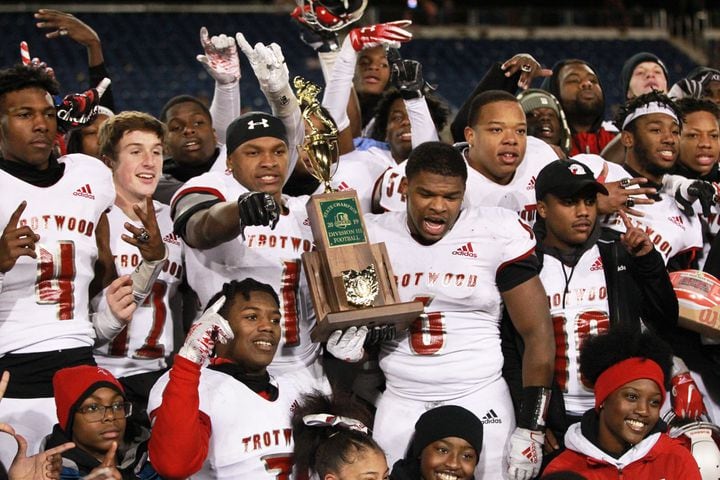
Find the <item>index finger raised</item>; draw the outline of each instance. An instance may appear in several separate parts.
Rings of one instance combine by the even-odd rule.
[[[241,32],[236,32],[236,40],[242,52],[249,58],[253,54],[253,49],[252,47]]]
[[[117,442],[113,441],[110,447],[106,453],[101,464],[102,466],[109,467],[116,467],[116,460]]]
[[[634,226],[632,222],[626,213],[622,210],[618,210],[618,214],[622,220],[627,230],[634,228]]]
[[[23,200],[12,214],[8,223],[4,230],[5,231],[16,228],[19,222],[21,216],[27,206],[27,202]]]
[[[213,313],[217,313],[221,309],[224,304],[227,298],[223,295],[214,303],[207,310]]]

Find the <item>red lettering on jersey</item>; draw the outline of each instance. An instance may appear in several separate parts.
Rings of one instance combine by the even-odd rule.
[[[563,314],[552,316],[556,348],[555,365],[555,379],[562,392],[567,393],[568,383],[570,375],[569,364],[568,336],[570,329],[575,337],[576,353],[576,359],[586,338],[606,332],[610,326],[610,322],[606,312],[592,310],[579,313],[571,325]],[[580,374],[579,369],[576,373],[581,384],[592,392],[592,387]]]
[[[300,342],[297,300],[300,277],[300,260],[285,260],[283,263],[283,268],[280,281],[280,294],[283,310],[283,330],[285,338],[285,346],[296,346]]]
[[[74,301],[74,279],[76,274],[74,260],[74,243],[70,241],[58,241],[58,248],[59,252],[55,255],[41,246],[39,248],[40,253],[37,270],[36,291],[38,304],[58,304],[58,320],[69,320],[73,319]]]
[[[280,453],[276,454],[266,455],[261,458],[265,466],[265,470],[269,473],[276,476],[276,480],[289,480],[290,476],[292,473],[294,463],[292,453]],[[295,476],[296,480],[300,480],[300,476]],[[308,479],[307,475],[305,475],[304,479]]]
[[[410,327],[410,346],[414,353],[418,355],[432,355],[440,351],[443,347],[446,332],[444,324],[444,314],[441,312],[426,312],[413,321]],[[427,307],[431,304],[433,297],[427,296],[415,296],[412,301],[420,301]]]

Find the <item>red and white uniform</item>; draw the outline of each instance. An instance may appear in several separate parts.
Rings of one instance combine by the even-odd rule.
[[[168,206],[155,201],[154,206],[159,227],[165,245],[168,250],[168,258],[149,295],[134,313],[131,323],[117,335],[113,341],[95,350],[95,357],[98,364],[109,370],[117,377],[123,377],[160,370],[167,366],[166,359],[174,350],[174,331],[176,326],[183,328],[180,308],[173,308],[171,301],[175,296],[183,275],[183,240],[173,233],[173,226]],[[114,208],[108,215],[110,227],[110,246],[119,275],[131,274],[143,259],[138,249],[121,239],[121,234],[126,233],[124,226],[126,222],[141,228],[141,223],[130,219],[120,208]]]
[[[114,204],[115,192],[110,170],[96,158],[78,154],[60,157],[59,161],[65,164],[64,174],[53,186],[37,187],[0,170],[0,224],[7,225],[12,214],[23,200],[28,202],[18,225],[29,225],[40,238],[36,246],[37,260],[27,256],[19,257],[14,267],[5,274],[0,292],[0,355],[47,352],[93,346],[95,341],[95,333],[90,319],[89,302],[89,286],[94,276],[94,267],[98,251],[95,231],[102,214]],[[0,421],[11,425],[28,440],[28,455],[36,453],[43,438],[57,421],[54,398],[4,398],[0,405]],[[0,435],[0,460],[8,467],[17,449],[15,440],[7,435]],[[46,370],[51,371],[54,366],[48,365]]]
[[[206,305],[212,296],[221,290],[223,283],[250,277],[273,286],[281,301],[282,333],[280,345],[269,370],[275,375],[313,364],[318,357],[319,345],[311,342],[309,334],[315,322],[315,315],[306,279],[301,267],[301,254],[313,249],[313,239],[305,207],[308,196],[298,197],[283,197],[284,205],[290,212],[281,216],[274,230],[263,226],[247,226],[244,231],[245,240],[241,236],[210,249],[185,248],[185,260],[189,284],[198,295],[202,305]],[[200,202],[215,198],[221,201],[233,201],[247,191],[230,173],[208,172],[187,182],[174,196],[172,204]]]
[[[291,420],[293,404],[301,397],[293,381],[284,381],[282,376],[276,383],[279,394],[274,401],[268,400],[228,374],[202,367],[199,383],[199,413],[209,418],[211,428],[207,456],[199,472],[192,475],[192,479],[262,479],[273,480],[290,478],[293,464],[292,455],[294,445],[292,435]],[[165,373],[151,389],[147,411],[154,412],[163,402],[162,395],[169,381],[169,373]],[[186,418],[177,418],[178,422],[190,421]],[[179,361],[188,361],[178,357]]]
[[[65,164],[65,172],[57,183],[48,187],[37,187],[18,179],[4,171],[0,171],[0,225],[7,225],[12,214],[23,200],[28,202],[18,225],[29,225],[40,238],[36,246],[37,259],[21,255],[13,268],[5,274],[0,295],[0,356],[9,353],[30,353],[93,346],[95,336],[89,313],[89,286],[94,276],[94,266],[97,256],[97,246],[95,230],[102,213],[113,205],[115,193],[110,172],[98,159],[79,154],[63,156],[59,161]]]
[[[594,406],[594,390],[582,380],[579,371],[579,353],[582,343],[588,336],[600,334],[609,329],[609,308],[603,263],[596,245],[586,251],[574,267],[566,266],[556,258],[547,254],[543,256],[543,267],[540,274],[540,278],[547,294],[553,323],[556,347],[555,369],[554,378],[563,393],[566,411],[573,415],[580,416]]]
[[[693,250],[700,252],[703,246],[702,229],[701,223],[697,217],[687,217],[678,207],[675,199],[663,192],[659,192],[660,200],[656,200],[654,204],[647,205],[641,204],[632,207],[644,213],[644,217],[633,217],[632,220],[634,224],[645,231],[657,250],[661,253],[666,264],[672,258],[678,255]],[[625,228],[621,220],[616,214],[602,216],[600,220],[602,225],[624,232]],[[626,177],[633,177],[630,173],[626,172]]]
[[[395,341],[383,343],[379,363],[386,377],[386,390],[378,405],[374,435],[387,451],[390,463],[402,457],[412,434],[414,423],[426,409],[445,403],[465,406],[485,422],[487,444],[503,445],[514,424],[514,415],[508,390],[501,374],[503,358],[500,346],[499,326],[502,312],[502,303],[495,276],[504,267],[533,253],[535,242],[531,230],[515,214],[503,208],[463,209],[451,232],[432,245],[422,245],[412,240],[404,211],[366,217],[371,242],[385,242],[397,282],[401,301],[421,300],[426,303],[425,314],[414,322],[408,332],[401,332]],[[502,448],[483,450],[476,474],[483,474],[482,478],[502,478]]]
[[[516,212],[525,222],[532,226],[535,222],[536,214],[535,183],[537,175],[544,166],[557,159],[557,154],[543,141],[532,137],[528,137],[525,157],[518,167],[511,181],[506,185],[499,184],[489,179],[467,164],[468,172],[464,205],[472,207],[477,206],[483,206],[490,207],[497,206],[509,209]],[[378,182],[376,190],[380,200],[380,206],[388,211],[404,211],[406,207],[404,199],[398,190],[400,182],[405,175],[405,161],[397,166],[386,171]],[[464,154],[467,163],[467,150]]]
[[[389,152],[376,147],[372,147],[368,150],[356,150],[341,156],[338,163],[337,169],[331,180],[331,184],[334,189],[341,191],[352,189],[357,192],[361,210],[365,213],[371,212],[373,190],[378,179],[387,169],[397,165]],[[319,194],[324,192],[324,186],[321,184],[315,193]]]

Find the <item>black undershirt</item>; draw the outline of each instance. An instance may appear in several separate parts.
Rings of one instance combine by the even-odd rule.
[[[44,170],[40,170],[24,162],[20,162],[10,161],[0,157],[0,169],[21,180],[37,187],[48,187],[53,185],[61,179],[64,173],[65,163],[59,163],[53,154],[49,158],[48,168]]]

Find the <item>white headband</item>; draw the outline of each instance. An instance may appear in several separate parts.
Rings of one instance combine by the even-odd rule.
[[[322,413],[320,414],[313,414],[304,416],[303,419],[304,424],[309,426],[328,427],[332,427],[337,426],[349,430],[359,431],[365,434],[369,434],[369,429],[361,422],[355,419],[347,417],[330,415],[328,414]]]
[[[625,118],[622,127],[623,131],[629,123],[640,117],[655,113],[663,113],[673,118],[676,123],[680,123],[676,115],[672,109],[665,105],[658,102],[651,102],[636,109]]]

